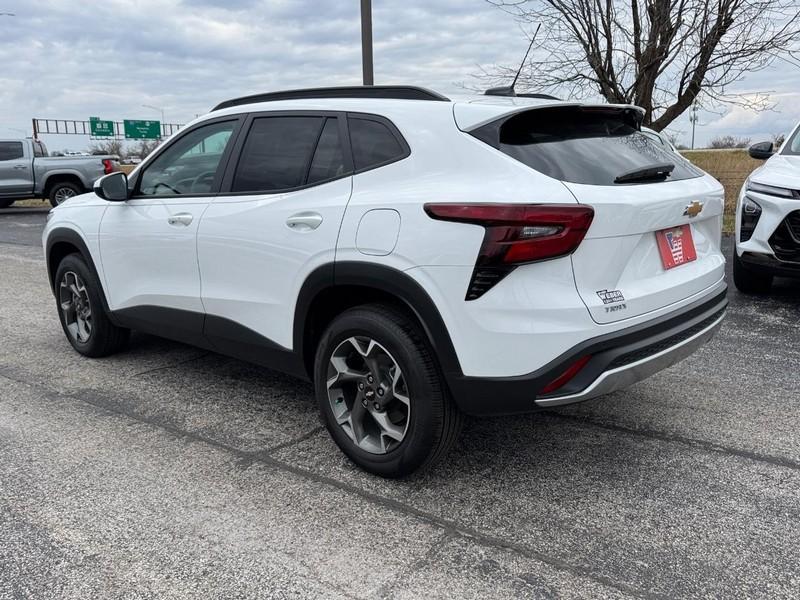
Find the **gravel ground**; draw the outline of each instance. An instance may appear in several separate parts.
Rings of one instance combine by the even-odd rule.
[[[13,208],[0,213],[0,469],[0,598],[393,597],[403,598],[602,597],[674,598],[679,597],[796,597],[800,588],[800,286],[782,281],[770,298],[747,298],[731,290],[731,309],[719,336],[691,358],[627,390],[577,406],[520,417],[470,421],[453,455],[431,472],[410,481],[383,481],[360,472],[343,457],[319,425],[310,385],[228,358],[149,336],[133,335],[129,351],[103,360],[88,360],[72,351],[60,330],[38,243],[44,213]]]

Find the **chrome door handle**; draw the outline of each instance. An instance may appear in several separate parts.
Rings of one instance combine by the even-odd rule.
[[[170,215],[168,218],[168,223],[171,225],[182,225],[186,226],[190,225],[193,219],[192,215],[188,213],[177,213],[179,214]]]
[[[289,217],[286,222],[287,226],[292,229],[298,231],[310,231],[319,227],[323,221],[323,217],[319,213],[307,211],[295,214]]]

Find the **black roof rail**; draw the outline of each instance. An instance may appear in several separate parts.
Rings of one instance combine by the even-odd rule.
[[[552,95],[548,94],[540,93],[520,93],[516,94],[517,97],[541,99],[554,100],[560,101],[561,99]]]
[[[314,88],[283,91],[250,95],[225,101],[215,106],[212,111],[253,103],[286,100],[330,98],[376,98],[439,101],[450,101],[448,98],[436,92],[418,86],[390,86],[357,86]]]

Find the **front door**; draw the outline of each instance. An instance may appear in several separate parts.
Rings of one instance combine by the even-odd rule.
[[[197,127],[181,135],[144,166],[141,173],[132,179],[133,194],[127,202],[109,203],[100,225],[100,250],[110,308],[144,329],[157,329],[163,325],[165,337],[189,338],[188,334],[201,333],[204,312],[200,292],[200,277],[197,259],[196,240],[200,220],[218,188],[229,144],[238,124],[236,119],[219,121]]]
[[[31,195],[33,187],[32,164],[32,157],[28,155],[28,151],[22,141],[0,141],[0,197],[19,197]]]

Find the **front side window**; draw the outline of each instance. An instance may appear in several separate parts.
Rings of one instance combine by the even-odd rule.
[[[227,121],[208,125],[192,130],[173,143],[147,166],[140,179],[137,196],[159,195],[157,196],[205,194],[212,191],[221,159],[229,142],[235,126],[235,121]]]
[[[403,147],[395,136],[385,124],[374,120],[352,117],[348,119],[352,150],[356,170],[363,170],[385,164],[404,157],[406,153]]]
[[[291,189],[330,178],[344,170],[338,135],[337,119],[318,116],[276,116],[255,118],[247,135],[235,173],[232,186],[232,192],[271,192]]]
[[[4,161],[21,159],[24,155],[22,142],[0,142],[0,161]]]
[[[789,139],[790,140],[785,141],[781,150],[781,153],[785,155],[800,155],[800,127],[798,127],[793,133]]]

